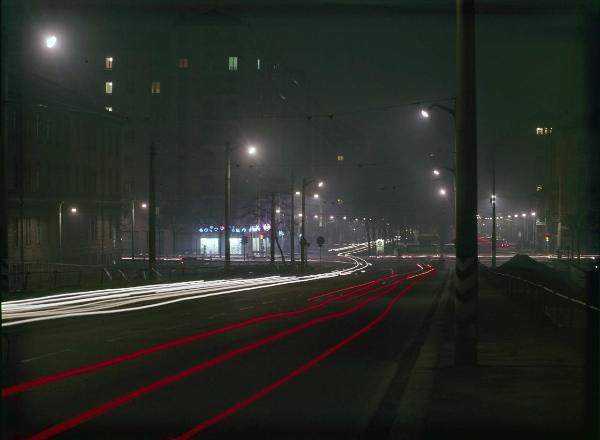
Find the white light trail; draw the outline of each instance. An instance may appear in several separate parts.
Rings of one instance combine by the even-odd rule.
[[[229,280],[197,281],[150,285],[125,288],[97,290],[54,295],[31,299],[7,301],[2,303],[2,327],[47,320],[79,316],[88,316],[138,311],[191,300],[255,290],[272,287],[349,275],[371,265],[365,259],[349,254],[363,249],[350,247],[348,252],[341,251],[337,256],[350,260],[352,267],[320,274],[301,276],[272,276],[248,279],[237,278]]]

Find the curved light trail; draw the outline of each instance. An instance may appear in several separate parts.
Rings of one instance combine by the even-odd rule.
[[[351,254],[363,250],[360,245],[353,245],[339,250],[338,256],[350,260],[352,267],[319,274],[300,276],[272,276],[248,279],[237,278],[229,280],[197,281],[149,285],[134,287],[79,292],[54,295],[32,299],[7,301],[2,304],[2,327],[11,326],[54,319],[120,313],[144,310],[181,302],[214,296],[230,294],[272,287],[306,282],[348,275],[363,270],[370,265],[365,259]]]

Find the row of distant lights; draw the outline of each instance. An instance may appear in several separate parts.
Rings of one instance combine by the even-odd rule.
[[[528,216],[528,215],[527,213],[522,213],[521,215],[517,214],[511,215],[507,215],[506,218],[510,219],[514,218],[516,219],[520,217],[525,218]],[[490,217],[481,217],[478,213],[475,217],[479,220],[483,219],[484,220],[491,220],[494,218]],[[534,217],[536,217],[536,212],[530,212],[529,216]],[[504,219],[504,216],[496,216],[496,219]]]

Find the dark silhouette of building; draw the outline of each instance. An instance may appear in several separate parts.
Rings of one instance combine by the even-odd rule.
[[[78,94],[40,77],[32,76],[12,77],[7,109],[9,121],[7,160],[8,205],[9,231],[8,239],[10,268],[13,273],[47,269],[47,263],[111,264],[120,258],[120,165],[121,131],[126,119],[114,113],[106,112]]]

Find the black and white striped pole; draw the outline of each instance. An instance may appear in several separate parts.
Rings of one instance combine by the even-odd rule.
[[[476,132],[476,100],[474,0],[457,0],[457,42],[458,94],[456,102],[456,262],[454,286],[455,290],[456,335],[455,344],[455,365],[460,366],[471,366],[477,364],[478,320],[478,286],[477,231],[476,217],[477,207],[477,155]]]

